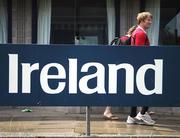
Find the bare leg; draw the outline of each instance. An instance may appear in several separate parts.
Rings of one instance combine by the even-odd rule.
[[[113,115],[112,112],[110,105],[109,107],[108,105],[105,109],[103,116],[106,118],[104,119],[113,120],[118,120],[120,118],[118,117]]]
[[[104,115],[104,116],[111,117],[112,115],[111,108],[112,107],[108,106],[105,108]]]

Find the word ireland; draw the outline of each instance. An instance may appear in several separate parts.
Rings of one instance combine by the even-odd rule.
[[[48,63],[42,67],[40,63],[32,63],[34,64],[26,63],[20,63],[18,59],[18,54],[9,54],[9,93],[13,94],[14,93],[20,93],[18,86],[21,86],[21,93],[26,94],[32,93],[31,88],[31,79],[33,72],[39,72],[39,78],[40,84],[43,91],[48,94],[58,94],[63,93],[66,86],[68,86],[68,94],[77,94],[78,90],[85,94],[95,94],[93,93],[102,94],[117,94],[118,90],[118,70],[125,70],[125,77],[119,78],[125,80],[125,94],[134,94],[135,85],[140,93],[143,95],[162,94],[163,92],[163,59],[154,59],[154,64],[144,64],[138,68],[139,69],[135,72],[134,66],[128,63],[114,64],[110,64],[104,65],[98,62],[88,62],[84,64],[79,68],[78,63],[78,58],[68,58],[68,68],[63,66],[63,63]],[[150,72],[147,71],[149,70],[154,72],[154,86],[151,90],[146,87],[145,79],[146,75]],[[56,88],[51,88],[49,84],[50,80],[58,80]],[[96,86],[92,88],[88,86],[88,82],[93,79],[97,80],[96,81]],[[55,74],[49,74],[49,70],[54,67],[58,72]],[[89,70],[92,66],[97,71],[94,73],[90,73]],[[80,77],[79,79],[77,73],[85,73],[86,75]],[[22,76],[22,84],[19,85],[19,80],[18,76]],[[108,77],[108,83],[105,83],[105,81]],[[104,72],[108,70],[108,73]],[[107,84],[109,86],[104,86]],[[21,73],[21,75],[17,74]],[[107,76],[104,74],[108,74]]]

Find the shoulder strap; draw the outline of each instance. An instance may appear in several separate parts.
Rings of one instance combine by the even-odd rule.
[[[130,45],[135,45],[135,41],[136,39],[135,35],[130,37],[132,38],[130,39],[134,39],[130,42],[132,42],[134,43]]]

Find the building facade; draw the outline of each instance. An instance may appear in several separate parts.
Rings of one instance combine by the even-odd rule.
[[[0,43],[24,44],[75,44],[91,45],[95,44],[101,46],[109,44],[114,37],[124,35],[131,26],[136,25],[136,19],[137,13],[144,11],[148,11],[152,13],[153,17],[153,23],[151,27],[148,31],[148,35],[152,46],[174,45],[179,46],[180,42],[180,1],[176,0],[172,2],[168,0],[0,0]],[[180,114],[180,108],[170,107],[168,108],[154,108],[153,110],[161,113],[176,114]],[[67,112],[75,112],[77,113],[85,111],[83,107],[65,107],[57,108],[55,109]],[[103,112],[104,108],[93,107],[94,112]],[[115,110],[120,111],[127,112],[128,108],[122,107]]]

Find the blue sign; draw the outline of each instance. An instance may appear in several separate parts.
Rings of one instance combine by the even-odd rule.
[[[117,106],[180,106],[180,47],[155,47],[107,46],[85,46],[63,45],[12,45],[0,45],[0,104],[2,106],[104,106],[108,105]]]

